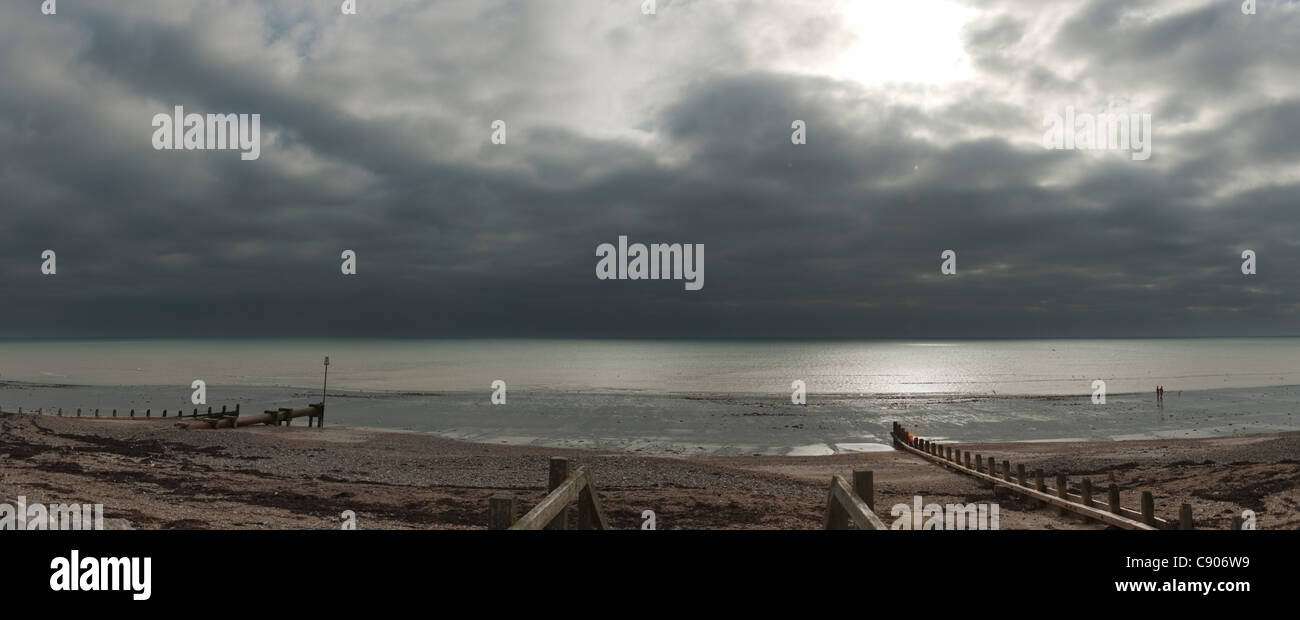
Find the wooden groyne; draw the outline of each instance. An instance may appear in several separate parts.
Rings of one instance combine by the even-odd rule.
[[[554,457],[550,458],[549,493],[536,506],[521,518],[517,518],[517,498],[512,494],[498,494],[489,499],[489,529],[531,530],[552,529],[569,529],[566,511],[569,505],[576,502],[578,506],[578,529],[606,530],[610,529],[595,486],[593,476],[588,468],[582,467],[570,476],[568,458]]]
[[[89,417],[105,419],[128,420],[136,420],[168,418],[170,413],[172,419],[199,418],[218,416],[239,415],[240,406],[236,404],[232,410],[228,411],[226,406],[222,406],[219,411],[214,411],[212,406],[207,407],[205,412],[195,407],[188,413],[183,409],[170,410],[164,409],[159,415],[155,416],[150,408],[137,415],[136,409],[123,410],[123,414],[119,415],[119,409],[85,409],[83,414],[83,408],[68,409],[65,417]],[[48,412],[41,408],[24,412],[21,406],[15,411],[6,412],[0,406],[0,414],[42,415],[65,416],[65,410],[61,408],[53,409]]]
[[[293,419],[304,417],[308,418],[308,426],[323,426],[324,403],[311,403],[307,407],[298,409],[286,408],[267,410],[260,414],[241,416],[241,409],[238,403],[230,410],[226,405],[217,410],[208,406],[205,412],[195,407],[189,412],[179,409],[170,415],[170,419],[175,419],[177,428],[197,429],[237,428],[256,424],[275,425],[291,425]],[[119,416],[119,409],[111,409],[103,414],[99,408],[85,410],[77,408],[74,415],[70,409],[67,417],[87,417],[108,420],[138,421],[167,419],[171,411],[164,409],[159,416],[154,416],[151,409],[146,409],[139,416],[134,408]],[[16,412],[6,412],[0,407],[0,414],[12,413],[17,414],[65,416],[63,408],[47,412],[42,408],[25,412],[20,406]]]
[[[840,476],[834,476],[831,481],[828,497],[823,529],[828,530],[847,530],[850,520],[858,530],[886,530],[890,529],[874,512],[874,476],[871,470],[854,470],[853,475],[853,482],[851,486]]]
[[[1136,530],[1179,529],[1194,529],[1191,507],[1185,503],[1181,505],[1178,520],[1168,520],[1157,517],[1154,499],[1151,491],[1142,491],[1140,509],[1134,510],[1120,505],[1120,487],[1112,483],[1107,487],[1105,500],[1095,496],[1090,479],[1084,477],[1076,491],[1070,488],[1068,477],[1064,472],[1055,474],[1054,484],[1047,485],[1042,469],[1034,470],[1032,487],[1029,482],[1024,464],[1016,464],[1014,477],[1011,462],[1003,459],[1000,468],[994,457],[959,449],[917,436],[909,432],[896,421],[893,425],[892,437],[895,448],[909,452],[949,469],[984,481],[996,488],[1006,489],[1018,495],[1036,500],[1042,505],[1049,504],[1056,507],[1059,515],[1063,516],[1068,512],[1124,529]]]
[[[577,503],[578,512],[577,529],[611,530],[600,501],[593,475],[586,466],[571,474],[569,458],[552,456],[550,462],[548,494],[523,516],[518,517],[518,499],[514,494],[500,493],[488,498],[488,528],[494,530],[561,530],[574,529],[568,514],[570,505]],[[873,472],[869,470],[854,470],[851,484],[840,476],[833,476],[829,489],[824,521],[824,530],[847,530],[851,522],[857,530],[886,530],[890,529],[874,512],[874,487]]]

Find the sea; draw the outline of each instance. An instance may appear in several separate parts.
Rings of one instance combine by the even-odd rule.
[[[241,405],[241,413],[304,405],[326,399],[326,425],[425,433],[479,442],[670,454],[749,455],[818,455],[888,449],[887,431],[895,420],[928,437],[965,441],[1049,441],[1203,437],[1300,430],[1300,338],[1130,339],[867,341],[703,340],[384,340],[380,339],[192,340],[166,339],[0,340],[0,408],[87,415],[170,410]],[[204,382],[204,404],[195,404],[195,380]],[[801,384],[803,404],[791,402]]]

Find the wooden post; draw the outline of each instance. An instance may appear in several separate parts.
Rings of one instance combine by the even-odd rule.
[[[505,530],[514,524],[517,518],[517,501],[515,496],[510,494],[499,494],[491,497],[489,501],[489,529],[496,530]]]
[[[983,463],[981,454],[977,453],[975,456],[975,472],[982,472],[982,464]]]
[[[1092,499],[1092,489],[1091,478],[1085,477],[1081,483],[1081,503],[1089,508],[1093,508]],[[1083,520],[1088,523],[1092,520],[1085,516]]]
[[[135,414],[134,411],[134,409],[130,409],[128,418],[129,417],[133,418]]]
[[[970,469],[971,467],[971,455],[969,451],[964,454],[965,468]]]
[[[828,493],[827,504],[827,511],[825,515],[824,525],[823,530],[847,530],[849,517],[847,512],[840,503],[833,489]]]
[[[1180,510],[1179,523],[1179,529],[1184,530],[1190,530],[1194,529],[1192,513],[1192,509],[1190,505],[1186,503],[1182,503]]]
[[[1062,499],[1068,499],[1067,493],[1068,491],[1068,484],[1066,475],[1062,473],[1058,473],[1056,476],[1057,496]],[[1063,516],[1068,512],[1063,508],[1058,507],[1057,512],[1059,516]]]
[[[117,417],[117,411],[118,410],[114,409],[112,411],[112,417]]]
[[[1012,481],[1011,471],[1010,466],[1009,460],[1004,460],[1002,469],[1003,473],[1003,478],[1008,482]]]
[[[100,417],[100,411],[97,407],[95,410],[95,417]]]
[[[1114,483],[1111,483],[1108,488],[1108,500],[1110,512],[1114,514],[1121,514],[1120,497],[1120,491],[1118,485]]]
[[[82,408],[78,408],[77,411],[77,417],[81,417]]]
[[[1034,473],[1035,479],[1035,490],[1041,493],[1046,493],[1043,471],[1042,469],[1036,469]],[[1045,504],[1041,500],[1037,502],[1038,507],[1043,507]]]
[[[61,417],[62,415],[62,408],[58,408],[58,410],[57,415]]]
[[[549,464],[548,494],[556,489],[569,478],[569,459],[562,457],[550,457]],[[545,527],[549,530],[568,530],[568,509],[566,508]]]
[[[1149,491],[1143,491],[1141,495],[1141,513],[1143,523],[1153,526],[1155,525],[1154,506],[1153,494]]]
[[[853,473],[853,487],[856,494],[873,510],[875,509],[874,498],[874,487],[873,472],[870,470],[855,470]]]
[[[1024,463],[1017,463],[1017,478],[1019,486],[1026,486],[1026,471]]]
[[[1238,515],[1233,515],[1231,522],[1231,530],[1242,530],[1243,526],[1243,520],[1242,516]]]

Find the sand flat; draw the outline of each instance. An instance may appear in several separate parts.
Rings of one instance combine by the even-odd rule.
[[[613,527],[639,528],[642,510],[655,510],[660,529],[815,529],[821,527],[829,479],[870,468],[875,475],[877,512],[888,524],[893,504],[911,504],[918,494],[925,503],[1000,503],[1002,529],[1072,529],[1101,527],[1073,517],[1062,519],[914,456],[893,450],[813,456],[654,456],[628,452],[598,452],[527,445],[469,443],[420,433],[397,433],[341,427],[253,427],[236,430],[189,431],[172,428],[166,421],[106,421],[10,414],[0,418],[0,493],[12,498],[22,494],[32,501],[103,503],[108,517],[125,519],[136,529],[282,528],[305,529],[335,528],[344,510],[356,511],[361,528],[458,529],[483,528],[488,497],[501,491],[517,494],[525,511],[544,496],[549,456],[564,456],[591,468]],[[1300,432],[1203,439],[1154,439],[1120,442],[1016,442],[954,445],[1049,472],[1066,471],[1075,479],[1088,474],[1099,487],[1113,480],[1125,489],[1125,505],[1137,506],[1137,488],[1154,491],[1160,516],[1173,517],[1180,502],[1192,503],[1198,524],[1225,529],[1232,514],[1255,509],[1260,528],[1300,528]]]

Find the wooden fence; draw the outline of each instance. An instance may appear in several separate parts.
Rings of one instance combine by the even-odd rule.
[[[610,528],[599,499],[592,475],[586,467],[579,468],[573,475],[569,475],[569,462],[567,458],[553,456],[550,460],[549,494],[521,518],[516,519],[517,509],[517,498],[512,494],[498,494],[489,499],[489,529],[531,530],[550,529],[568,529],[566,510],[575,501],[578,506],[578,529],[606,530]]]
[[[1014,479],[1011,470],[1011,462],[1002,460],[1000,476],[995,457],[966,451],[917,437],[895,421],[892,434],[895,447],[912,453],[950,469],[986,481],[995,488],[1005,488],[1016,494],[1055,506],[1060,516],[1070,512],[1117,527],[1135,530],[1190,529],[1194,527],[1190,504],[1181,504],[1178,521],[1165,520],[1156,516],[1153,495],[1148,491],[1142,491],[1140,511],[1120,506],[1120,488],[1113,483],[1106,489],[1106,500],[1095,497],[1090,479],[1084,478],[1077,493],[1071,491],[1067,476],[1061,473],[1055,474],[1054,487],[1046,485],[1042,469],[1033,471],[1033,486],[1029,487],[1024,464],[1016,464]]]

